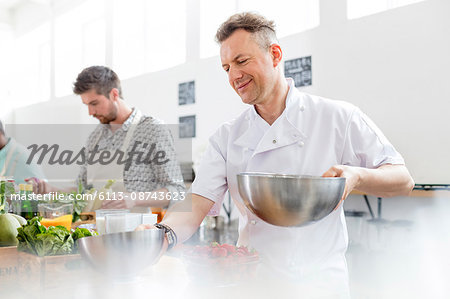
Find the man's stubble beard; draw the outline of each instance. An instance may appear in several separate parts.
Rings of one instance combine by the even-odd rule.
[[[118,109],[111,101],[111,104],[112,108],[109,114],[101,118],[100,121],[103,124],[109,124],[113,121],[116,120],[118,112],[117,114]]]

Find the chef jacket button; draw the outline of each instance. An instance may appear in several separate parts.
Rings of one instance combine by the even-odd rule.
[[[272,142],[274,143],[272,144],[277,144],[275,143],[277,142],[275,138]]]
[[[304,111],[305,110],[305,106],[301,105],[303,106],[300,106],[300,111]]]
[[[249,149],[250,148],[246,147],[245,146],[244,151],[249,151]]]
[[[254,225],[258,224],[257,223],[257,221],[255,220],[251,220],[251,224]]]
[[[297,144],[301,147],[305,146],[304,145],[304,142],[302,141],[301,141]]]
[[[297,134],[293,134],[294,139],[295,138],[299,136]]]

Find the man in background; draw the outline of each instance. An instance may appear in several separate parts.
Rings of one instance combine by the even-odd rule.
[[[168,205],[171,196],[183,194],[184,190],[184,185],[179,165],[176,157],[172,135],[165,125],[159,120],[151,116],[144,115],[139,109],[130,107],[123,98],[120,80],[114,71],[104,66],[93,66],[85,69],[79,74],[74,83],[73,89],[74,93],[80,96],[83,104],[88,107],[89,115],[98,119],[100,123],[94,131],[90,134],[85,147],[88,152],[96,151],[98,155],[111,157],[118,153],[124,153],[123,160],[131,156],[132,160],[130,164],[123,164],[115,160],[109,163],[83,163],[78,178],[85,187],[90,186],[100,189],[111,179],[116,180],[111,189],[116,193],[115,200],[94,203],[85,210],[94,210],[100,208],[134,208],[154,206],[161,207]],[[138,156],[131,153],[142,153],[141,158],[150,151],[154,153],[162,152],[164,156],[160,163],[155,163],[155,160],[146,162],[138,161]],[[46,193],[58,190],[42,180],[35,180],[35,186],[39,193]],[[139,199],[137,192],[148,192],[144,195],[147,200],[132,200]],[[149,192],[154,192],[154,196],[150,196]],[[122,197],[117,195],[122,193]]]

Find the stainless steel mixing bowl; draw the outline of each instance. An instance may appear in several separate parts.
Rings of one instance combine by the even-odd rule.
[[[332,212],[339,202],[343,194],[345,186],[345,178],[329,178],[309,176],[302,176],[266,173],[241,173],[237,175],[239,192],[246,206],[256,215],[263,220],[273,225],[290,227],[291,226],[299,227],[323,218]]]
[[[89,262],[96,270],[108,276],[115,278],[130,278],[134,277],[147,267],[157,262],[162,249],[164,238],[164,234],[163,230],[157,229],[151,229],[151,230],[124,232],[82,238],[77,240],[79,250],[83,258]]]

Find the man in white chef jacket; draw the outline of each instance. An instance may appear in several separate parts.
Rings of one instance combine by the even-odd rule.
[[[108,67],[102,66],[93,66],[83,69],[75,80],[73,89],[74,93],[80,96],[83,103],[88,107],[89,115],[98,119],[100,123],[89,136],[85,148],[90,153],[95,150],[98,162],[91,163],[86,161],[82,164],[78,179],[85,186],[91,185],[99,191],[112,178],[115,182],[111,188],[115,195],[109,195],[109,200],[90,200],[85,210],[91,211],[101,208],[126,208],[138,211],[146,211],[150,206],[163,207],[169,204],[169,196],[179,195],[184,196],[184,185],[170,132],[161,121],[151,116],[143,115],[139,109],[130,107],[123,98],[122,93],[121,83],[116,73]],[[46,193],[60,190],[41,180],[35,178],[29,181],[34,182],[35,192]],[[123,153],[123,162],[130,158],[130,163],[120,163],[118,159],[109,158]],[[99,161],[102,156],[106,157],[107,164]],[[147,200],[137,200],[142,198]]]
[[[369,118],[356,107],[348,103],[326,99],[299,92],[291,79],[285,79],[281,66],[283,52],[277,41],[273,23],[258,15],[250,13],[241,13],[232,16],[217,30],[216,38],[220,45],[220,56],[223,69],[227,73],[230,85],[246,104],[252,105],[234,120],[222,125],[210,139],[209,144],[192,187],[192,200],[170,208],[163,221],[170,249],[174,241],[183,242],[193,233],[208,212],[216,213],[228,188],[239,211],[239,244],[255,248],[278,273],[289,279],[307,280],[313,277],[325,278],[324,284],[335,283],[347,283],[347,270],[345,256],[348,240],[342,205],[325,218],[308,226],[296,228],[278,227],[266,223],[245,207],[238,191],[236,175],[241,172],[262,172],[347,178],[343,199],[353,190],[384,197],[409,194],[414,184],[401,156]],[[191,205],[192,213],[177,213]]]

